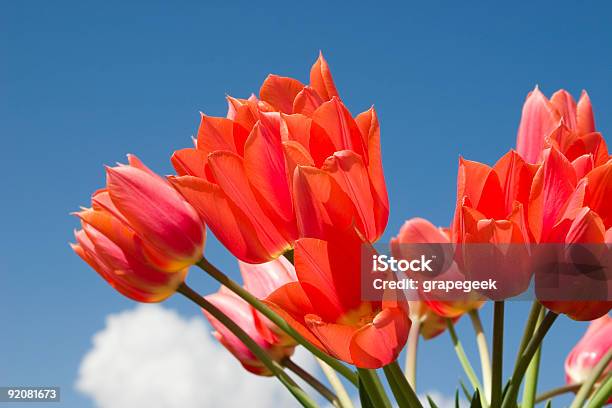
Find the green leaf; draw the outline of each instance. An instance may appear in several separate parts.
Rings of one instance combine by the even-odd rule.
[[[455,393],[455,408],[460,408],[459,395],[459,390],[457,389]]]
[[[482,406],[479,392],[477,389],[474,394],[471,398],[471,403],[470,408],[482,408]]]
[[[359,383],[358,387],[359,391],[359,395],[362,408],[375,408],[373,403],[370,398],[365,387],[361,378],[360,376],[359,378]]]
[[[462,391],[464,394],[465,398],[469,401],[471,401],[471,395],[466,386],[462,380],[459,380]]]
[[[430,396],[427,396],[427,399],[431,407],[432,408],[438,408],[438,407],[435,403],[431,398]]]
[[[545,408],[552,408],[552,400],[549,399],[546,404]]]
[[[511,383],[511,380],[509,380],[504,387],[502,393],[502,401],[508,391],[509,388]]]

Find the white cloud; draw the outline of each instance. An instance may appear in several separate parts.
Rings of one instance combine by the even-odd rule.
[[[140,305],[134,309],[108,316],[105,328],[94,335],[92,348],[82,360],[76,385],[77,389],[92,398],[99,408],[171,408],[242,407],[246,406],[269,407],[293,407],[298,405],[286,389],[275,379],[259,377],[246,372],[232,356],[211,336],[203,318],[184,318],[174,311],[166,309],[158,305]],[[311,372],[318,368],[308,353],[297,351],[295,360]]]

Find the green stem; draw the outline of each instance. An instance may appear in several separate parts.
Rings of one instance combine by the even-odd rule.
[[[608,373],[601,386],[597,390],[594,395],[589,402],[587,408],[598,408],[603,407],[612,395],[612,372]]]
[[[236,294],[260,312],[276,325],[317,357],[333,368],[355,385],[358,386],[358,379],[354,372],[349,368],[337,360],[331,357],[312,344],[275,312],[249,292],[218,269],[203,257],[197,264],[201,268],[222,285]]]
[[[584,404],[587,399],[590,395],[595,385],[600,378],[602,374],[612,359],[612,349],[610,349],[597,364],[587,379],[579,390],[574,400],[570,406],[570,408],[581,408]]]
[[[396,360],[383,368],[386,377],[400,408],[423,408],[412,386],[409,384]]]
[[[495,301],[494,306],[493,335],[492,369],[491,384],[491,407],[499,407],[502,400],[502,380],[503,358],[503,347],[504,325],[504,301]]]
[[[285,386],[304,407],[309,408],[317,408],[318,406],[291,378],[276,361],[272,360],[265,350],[264,350],[240,327],[213,304],[201,296],[184,283],[178,287],[177,291],[209,313],[229,330],[267,367]]]
[[[315,390],[335,407],[340,408],[340,404],[338,399],[334,393],[317,379],[293,361],[289,358],[285,358],[282,363],[285,367],[294,373]]]
[[[548,311],[542,322],[534,333],[515,367],[501,406],[503,408],[510,408],[516,406],[516,399],[519,388],[527,368],[543,339],[558,316],[557,314],[551,311]]]
[[[483,403],[483,406],[487,406],[486,399],[482,390],[482,386],[466,354],[458,337],[453,324],[452,320],[447,318],[446,320],[449,333],[454,346],[455,351],[464,371],[470,382],[474,390],[478,390],[481,397],[481,403]]]
[[[491,401],[491,365],[490,354],[488,348],[487,341],[479,314],[478,309],[472,309],[469,313],[476,336],[476,340],[479,352],[481,363],[482,376],[484,385],[484,390],[487,401]]]
[[[420,318],[417,316],[412,320],[412,324],[409,332],[406,352],[405,375],[412,389],[416,390],[416,380],[417,358],[418,342],[419,342],[421,322]]]
[[[542,345],[541,343],[536,352],[534,357],[530,363],[527,370],[523,394],[523,398],[521,406],[523,408],[533,408],[535,404],[540,363],[542,349]],[[537,321],[536,327],[539,327],[544,317],[544,310],[541,308]]]
[[[535,404],[540,403],[557,396],[572,392],[577,392],[582,385],[582,383],[578,384],[573,384],[560,387],[546,391],[539,395],[535,399]]]
[[[358,368],[357,371],[365,390],[373,404],[374,408],[391,408],[391,404],[381,383],[375,370],[369,369]]]
[[[345,388],[341,381],[337,375],[335,370],[318,358],[314,357],[336,394],[340,403],[340,406],[344,408],[354,408],[352,401]]]
[[[519,361],[525,350],[534,332],[538,318],[543,307],[537,300],[533,301],[524,329],[522,338],[515,361],[514,368],[518,365]]]

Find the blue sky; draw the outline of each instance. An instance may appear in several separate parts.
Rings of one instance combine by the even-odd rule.
[[[384,162],[392,208],[386,238],[395,234],[406,217],[423,216],[438,224],[448,224],[452,215],[458,155],[491,163],[514,145],[521,106],[527,92],[538,84],[547,95],[562,87],[576,94],[586,87],[595,107],[597,127],[606,135],[612,130],[612,119],[605,114],[612,110],[612,5],[604,1],[584,3],[549,1],[510,4],[437,2],[340,4],[329,2],[235,2],[214,6],[198,2],[45,2],[25,1],[0,3],[0,133],[3,154],[0,166],[4,179],[0,206],[3,222],[0,238],[0,320],[4,326],[0,339],[0,385],[55,384],[62,386],[63,407],[92,407],[92,401],[72,390],[80,361],[91,345],[91,336],[104,327],[106,316],[134,306],[111,290],[68,249],[77,221],[67,214],[88,202],[90,193],[103,184],[103,165],[123,161],[126,153],[135,153],[159,173],[171,173],[169,158],[173,150],[187,146],[198,125],[199,110],[215,116],[225,114],[225,93],[242,97],[256,91],[269,72],[305,80],[319,50],[324,51],[343,99],[355,114],[375,104],[381,123]],[[453,393],[459,371],[447,334],[422,346],[420,380],[423,388]],[[562,360],[586,326],[560,318],[544,351],[541,386],[548,388],[562,383]],[[509,305],[506,343],[516,345],[528,304]],[[209,258],[236,276],[232,258],[211,239],[207,251]],[[189,281],[204,293],[217,289],[195,269]],[[166,304],[188,317],[199,311],[175,297]],[[474,358],[469,323],[465,318],[458,327]],[[483,310],[486,325],[490,325],[491,307]]]

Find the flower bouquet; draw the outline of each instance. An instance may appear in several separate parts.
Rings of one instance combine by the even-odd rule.
[[[335,407],[436,407],[434,400],[416,396],[418,339],[429,340],[447,330],[468,382],[457,384],[455,407],[467,402],[472,407],[528,408],[564,393],[576,393],[571,408],[604,406],[612,395],[612,336],[610,280],[612,221],[612,162],[603,136],[596,129],[589,95],[584,92],[577,103],[567,91],[559,90],[548,100],[537,87],[526,97],[516,146],[491,166],[461,158],[458,168],[456,206],[449,227],[438,227],[423,218],[410,218],[389,244],[379,242],[388,222],[389,204],[382,165],[379,121],[374,107],[353,117],[341,99],[325,59],[321,54],[311,69],[308,85],[289,77],[268,75],[257,95],[243,99],[227,96],[227,117],[202,116],[193,147],[175,151],[170,159],[177,174],[161,178],[134,155],[128,155],[128,164],[106,168],[106,186],[93,194],[90,207],[76,213],[82,225],[71,248],[120,293],[138,302],[161,302],[177,292],[201,308],[219,342],[252,374],[278,379],[303,407],[316,407],[322,397]],[[565,362],[567,385],[545,392],[537,389],[541,345],[558,316],[593,322]],[[533,300],[510,377],[503,377],[504,311],[510,300],[520,298]],[[237,260],[243,283],[232,280],[203,254],[208,229]],[[481,362],[481,375],[476,375],[453,326],[465,314],[473,324]],[[218,292],[203,296],[187,284],[188,269],[196,265],[220,285]],[[326,378],[317,378],[291,360],[296,346],[306,348],[319,363]],[[490,343],[478,313],[484,302],[494,302],[494,320]],[[294,379],[299,378],[321,396],[309,394]],[[405,348],[405,368],[397,360]]]

